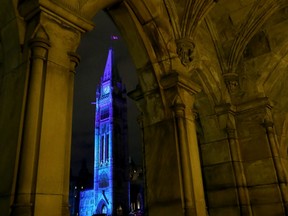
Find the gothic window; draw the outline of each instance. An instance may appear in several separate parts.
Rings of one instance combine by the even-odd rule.
[[[108,160],[109,156],[109,134],[106,134],[105,141],[105,160]]]
[[[100,163],[103,162],[104,158],[103,159],[104,155],[104,136],[101,136],[100,141],[100,147],[99,151],[100,155]]]
[[[101,214],[102,213],[103,214],[107,214],[107,209],[106,205],[103,205],[102,210]]]
[[[101,109],[100,116],[100,118],[101,120],[106,119],[109,117],[109,107],[108,107]]]
[[[141,193],[138,193],[137,198],[137,209],[143,209],[143,201]]]
[[[108,176],[106,172],[102,172],[99,177],[99,188],[105,188],[109,186]]]
[[[102,161],[105,161],[105,148],[104,135],[102,135],[101,138],[102,142],[101,140],[102,144]]]

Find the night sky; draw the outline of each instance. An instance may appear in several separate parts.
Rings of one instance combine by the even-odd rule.
[[[108,53],[108,50],[112,45],[114,49],[115,58],[118,68],[121,77],[126,86],[127,92],[135,89],[137,81],[136,71],[125,43],[117,29],[109,17],[105,13],[101,11],[93,19],[95,26],[94,30],[83,35],[80,45],[77,52],[81,57],[80,63],[76,70],[74,94],[73,123],[72,143],[71,164],[72,174],[77,176],[80,169],[82,160],[86,158],[89,171],[93,173],[94,141],[94,127],[95,107],[96,106],[90,103],[95,101],[96,89],[104,70]],[[128,110],[128,132],[129,154],[137,164],[141,164],[142,160],[141,149],[140,129],[137,123],[137,117],[139,113],[134,102],[129,98],[127,96]],[[116,41],[111,41],[111,35],[115,35],[120,36],[120,39]]]

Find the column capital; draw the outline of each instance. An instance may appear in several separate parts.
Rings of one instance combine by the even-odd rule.
[[[136,101],[137,106],[143,114],[144,118],[144,125],[149,125],[173,117],[173,115],[187,117],[194,119],[193,110],[192,112],[194,101],[194,96],[201,90],[200,86],[181,74],[173,70],[172,72],[162,77],[159,87],[147,92],[143,92],[140,86],[137,86],[136,89],[128,93],[129,97]]]
[[[38,38],[34,38],[30,40],[29,40],[28,44],[31,49],[31,59],[38,59],[47,60],[47,53],[50,47],[50,43],[47,39],[43,38],[36,37]]]
[[[195,94],[201,91],[201,87],[190,79],[187,78],[189,77],[185,77],[176,71],[172,71],[172,72],[162,77],[161,81],[160,79],[160,84],[164,90],[166,90],[175,87],[184,89],[192,94]]]
[[[24,17],[25,20],[29,20],[38,13],[42,11],[64,22],[70,26],[71,26],[83,33],[91,30],[95,27],[92,21],[86,19],[82,16],[81,15],[71,11],[70,9],[60,4],[55,1],[47,0],[27,0],[25,1],[21,1],[23,2],[18,5],[20,15]]]
[[[80,55],[75,52],[67,52],[68,57],[69,56],[71,64],[70,65],[70,71],[74,73],[76,73],[75,68],[79,65],[80,61]]]
[[[264,127],[264,128],[268,130],[268,129],[272,129],[274,125],[274,123],[270,120],[266,118],[264,118],[263,123],[260,124]]]
[[[176,113],[181,114],[177,111],[184,110],[187,116],[192,116],[194,120],[192,108],[193,110],[193,107],[195,98],[194,98],[197,93],[201,91],[201,89],[199,85],[195,83],[187,77],[175,71],[172,71],[172,72],[162,77],[160,81],[160,85],[164,91],[166,108],[172,109],[174,113]]]
[[[29,41],[29,46],[32,48],[37,47],[41,47],[45,49],[47,49],[51,46],[49,40],[48,40],[44,38],[36,37],[38,38],[34,38],[30,40]]]
[[[185,115],[185,107],[186,107],[184,103],[179,95],[177,95],[174,100],[171,107],[173,110],[177,118],[178,117],[184,117]]]
[[[228,138],[236,138],[236,132],[235,123],[232,122],[231,119],[228,118],[226,124],[226,128],[225,128]]]
[[[81,57],[80,56],[78,53],[70,51],[71,52],[67,52],[67,53],[70,58],[70,60],[76,64],[76,66],[78,66],[80,62]]]
[[[32,38],[28,41],[28,45],[30,48],[32,52],[32,58],[40,58],[46,60],[47,56],[46,55],[48,50],[51,46],[51,45],[48,34],[47,33],[42,25],[38,25],[36,30]]]

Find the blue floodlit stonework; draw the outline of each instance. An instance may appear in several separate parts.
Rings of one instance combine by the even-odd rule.
[[[91,190],[80,191],[79,216],[90,216],[99,214],[112,215],[127,215],[129,211],[129,184],[128,161],[127,128],[127,115],[126,92],[125,86],[123,84],[113,61],[113,50],[109,48],[109,51],[104,73],[101,79],[100,85],[97,87],[96,94],[95,131],[94,169],[94,188]]]

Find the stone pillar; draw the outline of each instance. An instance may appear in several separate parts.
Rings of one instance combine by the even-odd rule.
[[[62,209],[62,216],[69,215],[70,215],[69,204],[69,195],[70,175],[70,169],[65,169],[64,172],[63,194]],[[69,52],[67,53],[70,59],[70,71],[69,69],[70,74],[70,78],[71,80],[69,88],[68,97],[70,100],[73,105],[73,101],[74,83],[75,69],[79,63],[80,61],[80,57],[77,53],[73,52]],[[65,163],[66,165],[70,165],[71,155],[71,145],[72,141],[71,140],[72,136],[69,136],[65,146]],[[68,131],[72,131],[72,115],[69,119],[68,125]],[[68,107],[69,111],[70,114],[72,114],[72,106]]]
[[[248,189],[241,155],[235,121],[235,115],[237,115],[236,107],[228,103],[229,104],[223,104],[215,107],[216,114],[218,119],[220,128],[225,128],[226,136],[227,136],[227,140],[224,139],[223,142],[228,144],[227,148],[224,149],[227,151],[225,154],[229,155],[228,160],[230,164],[231,170],[232,171],[230,174],[234,180],[234,186],[236,190],[231,189],[231,185],[227,187],[228,191],[230,188],[230,196],[232,193],[232,197],[236,197],[234,204],[237,203],[240,207],[232,214],[238,214],[247,216],[251,216],[253,215],[251,207]],[[225,203],[225,198],[222,197],[223,201],[221,203],[222,207],[228,207],[227,203]],[[227,173],[223,173],[220,175],[228,175]],[[224,154],[224,150],[223,148],[221,153]],[[229,203],[230,206],[233,206],[232,203]],[[231,201],[234,199],[230,197]],[[235,190],[235,196],[233,194]],[[226,198],[229,196],[226,194]],[[225,196],[223,193],[222,196]]]
[[[228,119],[227,125],[226,130],[227,128],[227,134],[230,152],[235,178],[236,186],[238,197],[240,209],[240,214],[244,216],[253,216],[252,212],[251,207],[249,195],[247,187],[246,179],[242,162],[240,149],[239,146],[239,142],[238,142],[236,130],[231,121]]]
[[[14,204],[12,206],[12,215],[16,216],[23,215],[27,216],[34,215],[52,216],[59,215],[69,215],[69,206],[68,202],[69,192],[70,162],[70,152],[72,129],[72,120],[73,92],[75,69],[79,61],[79,57],[74,53],[80,42],[81,33],[85,31],[79,27],[83,21],[83,26],[87,25],[83,20],[79,19],[71,19],[74,15],[67,12],[70,21],[65,20],[65,10],[56,10],[55,5],[48,3],[37,10],[29,11],[30,7],[23,7],[26,11],[22,11],[27,21],[26,41],[30,40],[30,46],[24,45],[24,53],[31,54],[30,61],[30,65],[27,69],[27,88],[26,97],[27,99],[25,109],[23,139],[21,143],[20,158]],[[77,23],[72,23],[73,20]]]
[[[274,130],[273,125],[274,125],[272,121],[268,119],[265,118],[263,124],[262,124],[266,131],[268,141],[272,157],[274,166],[275,166],[275,170],[279,187],[281,194],[285,210],[285,215],[287,215],[288,213],[288,189],[287,184],[288,180],[287,178],[287,174],[285,171],[284,165],[282,164],[281,159],[279,152],[279,146]]]
[[[23,135],[23,141],[21,149],[21,153],[17,185],[17,193],[13,207],[12,215],[32,215],[35,196],[34,196],[36,184],[35,177],[37,168],[39,147],[39,134],[41,129],[42,115],[43,97],[45,78],[46,74],[45,67],[47,64],[47,56],[50,45],[48,38],[35,35],[37,36],[30,41],[31,57],[30,63],[31,65],[29,75],[29,85],[28,90],[29,94],[27,97],[26,108],[26,112]]]
[[[149,216],[180,215],[186,216],[199,215],[206,215],[206,210],[202,180],[200,161],[194,121],[193,105],[194,101],[194,95],[200,90],[197,85],[180,77],[178,73],[174,72],[169,75],[164,77],[161,81],[161,86],[164,90],[165,99],[163,103],[162,94],[157,90],[142,94],[138,93],[129,94],[129,96],[136,100],[143,114],[143,133],[145,158],[146,196],[146,200]]]
[[[181,199],[182,201],[183,215],[206,215],[206,207],[204,193],[200,159],[199,150],[197,140],[195,121],[195,115],[193,109],[195,98],[195,94],[200,91],[200,87],[196,84],[186,78],[181,76],[177,72],[173,72],[166,76],[161,80],[161,84],[165,91],[167,101],[173,101],[171,109],[172,108],[174,122],[175,140],[178,162],[179,176],[180,186],[182,194]]]
[[[237,104],[237,114],[235,115],[239,145],[242,157],[242,162],[245,174],[253,215],[287,215],[287,210],[285,206],[287,207],[287,179],[283,165],[281,163],[281,158],[279,154],[279,145],[278,145],[272,122],[272,107],[267,97],[262,98],[257,98],[242,104]]]
[[[179,176],[181,196],[183,212],[183,215],[196,215],[195,208],[195,204],[192,202],[194,201],[192,191],[193,191],[192,184],[192,180],[191,165],[189,155],[189,151],[188,140],[186,132],[185,111],[185,106],[179,97],[174,101],[173,108],[175,117],[175,121],[174,128],[175,126],[176,149],[178,162]]]

